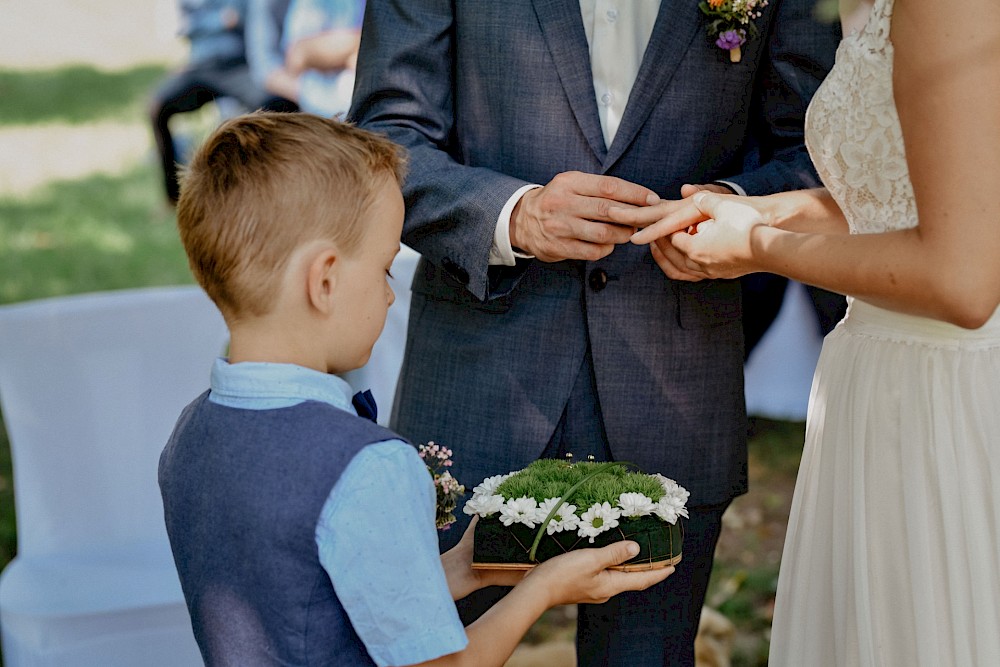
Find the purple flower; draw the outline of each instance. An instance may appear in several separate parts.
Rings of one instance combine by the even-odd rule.
[[[720,49],[730,50],[742,46],[746,41],[745,32],[742,30],[731,30],[721,33],[715,43]]]

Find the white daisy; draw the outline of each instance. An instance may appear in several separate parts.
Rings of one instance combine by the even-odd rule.
[[[578,535],[582,537],[588,537],[591,544],[596,536],[610,529],[618,526],[621,513],[619,508],[611,506],[607,501],[603,503],[596,503],[584,513],[580,519],[578,527]]]
[[[663,502],[668,500],[668,496],[664,496],[656,505],[654,508],[654,514],[664,521],[671,524],[676,524],[678,518],[678,514],[675,508],[668,502]]]
[[[685,488],[681,486],[675,481],[658,474],[651,475],[658,479],[664,491],[665,497],[670,497],[673,501],[676,508],[683,508],[691,494]]]
[[[532,497],[520,497],[522,498],[508,500],[500,509],[500,520],[506,526],[510,526],[515,523],[521,523],[532,529],[536,524],[536,513],[538,506],[537,501]]]
[[[497,489],[510,475],[508,473],[503,475],[497,475],[489,477],[483,480],[483,482],[473,488],[473,494],[491,496],[495,494]]]
[[[645,516],[652,513],[655,505],[652,499],[641,493],[633,492],[619,494],[618,506],[622,509],[622,516],[630,517],[637,516]]]
[[[478,515],[485,518],[494,514],[500,511],[504,504],[505,500],[502,495],[475,495],[464,505],[463,512],[469,515]]]
[[[661,519],[671,524],[676,524],[678,517],[689,518],[688,512],[684,504],[684,499],[687,496],[679,496],[664,495],[656,505],[654,512]],[[688,494],[685,490],[683,494]]]
[[[663,497],[660,502],[673,508],[677,515],[685,518],[689,518],[688,512],[685,506],[686,499],[689,493],[686,490],[680,489],[684,493],[680,493],[673,495],[668,495]]]
[[[579,523],[579,517],[575,514],[576,506],[562,502],[561,498],[548,498],[538,508],[536,517],[539,523],[542,523],[558,502],[561,504],[560,508],[546,527],[546,531],[549,535],[566,530],[575,530]]]

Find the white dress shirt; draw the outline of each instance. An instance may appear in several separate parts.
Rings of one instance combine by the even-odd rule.
[[[659,10],[660,0],[580,0],[580,8],[590,52],[595,95],[606,146],[610,147],[621,121]],[[517,257],[528,258],[532,256],[512,251],[509,235],[510,218],[513,209],[525,192],[542,185],[528,185],[515,192],[502,210],[498,219],[489,261],[491,265],[514,265]]]
[[[611,146],[623,116],[660,8],[660,0],[580,0],[580,10],[590,50],[593,85],[606,147]],[[530,258],[533,256],[513,251],[510,240],[509,229],[511,214],[517,203],[526,192],[543,186],[532,184],[521,188],[512,195],[499,215],[488,264],[514,266],[517,258]],[[719,180],[740,195],[746,194],[737,184]]]

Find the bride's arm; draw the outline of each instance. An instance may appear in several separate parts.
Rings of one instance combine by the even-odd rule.
[[[684,257],[671,243],[673,234],[686,230],[708,219],[707,215],[696,206],[692,197],[699,190],[719,191],[709,186],[684,185],[681,192],[684,199],[677,201],[658,201],[652,198],[648,206],[635,208],[612,207],[608,213],[613,221],[641,229],[630,238],[636,244],[651,243],[652,256],[663,272],[671,279],[686,281],[699,281],[711,276],[687,265]],[[755,210],[765,224],[780,229],[798,232],[839,234],[849,231],[844,215],[826,188],[815,188],[754,197],[726,195]]]
[[[713,277],[731,277],[754,271],[768,271],[839,292],[854,295],[887,308],[943,319],[965,327],[980,327],[1000,305],[1000,195],[982,184],[1000,183],[1000,123],[996,122],[1000,99],[1000,5],[994,0],[968,0],[958,9],[934,0],[896,0],[892,34],[895,50],[894,90],[919,217],[917,228],[881,234],[842,235],[789,232],[769,225],[753,208],[717,195],[695,195],[699,207],[716,221],[701,225],[697,235],[676,234],[672,243],[687,254],[700,270]]]
[[[820,233],[846,233],[848,228],[844,215],[826,188],[815,188],[780,193],[764,196],[747,196],[727,195],[755,209],[767,225],[790,231]],[[616,222],[642,229],[631,238],[634,243],[645,244],[685,229],[708,218],[693,202],[692,195],[704,186],[694,186],[684,185],[681,192],[685,199],[678,201],[662,201],[638,208],[612,207],[608,215]]]

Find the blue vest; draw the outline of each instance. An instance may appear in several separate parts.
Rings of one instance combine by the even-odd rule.
[[[353,628],[319,560],[314,528],[330,491],[350,461],[365,445],[399,437],[390,431],[327,404],[309,401],[290,408],[256,411],[221,406],[207,400],[207,391],[184,410],[160,458],[159,477],[167,530],[194,631],[206,665],[258,666],[275,665],[374,665]]]

